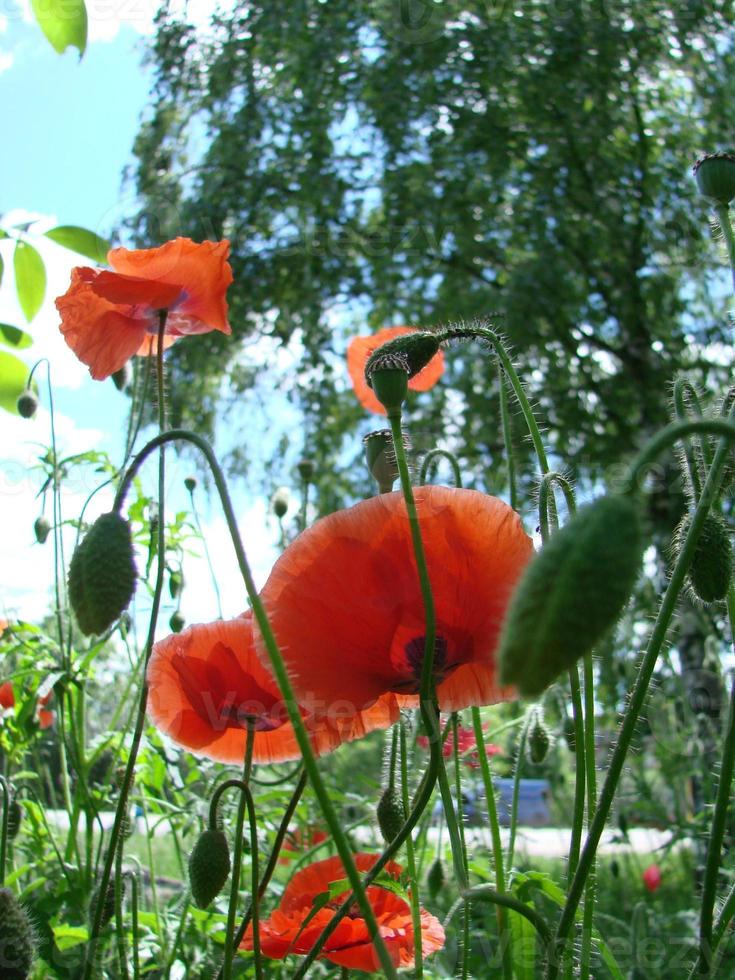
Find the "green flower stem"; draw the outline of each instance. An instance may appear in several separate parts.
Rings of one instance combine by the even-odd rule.
[[[528,734],[530,729],[531,715],[527,713],[519,736],[516,765],[514,770],[510,812],[508,853],[506,862],[509,869],[513,868],[517,823],[517,818],[520,790],[520,781],[523,762],[525,758],[525,751]]]
[[[498,389],[500,400],[500,421],[503,431],[503,442],[505,446],[505,458],[508,471],[508,487],[510,494],[510,505],[515,511],[518,505],[518,489],[516,485],[516,466],[513,454],[513,440],[510,425],[510,410],[508,404],[508,392],[506,386],[505,373],[502,365],[498,360]]]
[[[732,274],[733,284],[735,290],[735,238],[729,216],[729,210],[728,205],[718,204],[714,209],[720,229],[721,228],[727,251]]]
[[[573,715],[575,746],[575,788],[572,829],[568,859],[568,880],[572,879],[578,865],[584,821],[586,774],[584,752],[584,723],[581,694],[578,670],[576,664],[568,670]]]
[[[713,934],[714,907],[729,803],[735,757],[735,678],[732,683],[716,797],[708,843],[700,912],[700,929],[698,957],[690,976],[712,976],[712,960],[714,951]],[[735,636],[735,588],[731,586],[727,595],[727,605],[731,634]]]
[[[694,432],[708,432],[724,436],[717,448],[713,462],[681,550],[675,563],[655,621],[619,731],[618,739],[615,745],[576,873],[569,889],[547,960],[545,975],[546,980],[554,980],[558,976],[559,956],[565,946],[588,875],[592,868],[598,845],[606,823],[633,734],[646,698],[651,678],[672,617],[694,550],[699,533],[718,489],[722,470],[730,452],[729,441],[735,439],[735,424],[715,419],[707,419],[669,425],[646,445],[632,465],[624,486],[629,494],[634,492],[645,468],[657,453],[669,447],[675,440]]]
[[[386,946],[380,934],[373,910],[368,899],[353,857],[349,842],[319,771],[314,754],[286,668],[264,608],[258,594],[239,534],[237,522],[223,473],[210,445],[193,431],[173,429],[153,438],[133,460],[117,493],[116,504],[120,508],[135,473],[149,453],[157,446],[170,441],[183,440],[194,444],[205,457],[212,473],[230,533],[239,567],[258,627],[261,633],[271,667],[279,687],[304,760],[305,767],[342,862],[356,901],[364,918],[382,966],[388,978],[394,978],[396,973]]]
[[[413,837],[409,835],[406,839],[406,861],[408,873],[411,884],[410,893],[410,901],[413,931],[415,964],[414,969],[415,980],[420,980],[423,976],[423,947],[421,926],[419,884],[416,867]],[[404,723],[399,723],[398,727],[400,740],[400,759],[401,793],[404,811],[407,815],[410,808],[408,784],[407,746]]]
[[[713,943],[715,950],[719,950],[721,942],[727,929],[730,925],[735,914],[735,884],[733,884],[723,903],[714,926],[713,933]]]
[[[109,844],[99,885],[99,897],[95,907],[84,963],[83,980],[91,980],[94,968],[98,941],[101,930],[105,896],[107,892],[127,810],[129,794],[145,722],[148,688],[145,671],[152,652],[164,581],[165,563],[165,523],[164,516],[165,494],[165,474],[164,447],[166,432],[160,431],[155,447],[160,445],[158,475],[158,508],[157,569],[149,625],[144,654],[143,676],[137,710],[136,721],[124,777],[121,787]],[[160,313],[157,352],[158,408],[159,429],[163,430],[165,426],[165,391],[163,381],[163,335],[165,331],[166,311]],[[128,476],[130,469],[123,478],[114,501],[122,501],[121,488],[129,485]],[[139,453],[136,459],[147,458]]]
[[[121,977],[125,980],[129,980],[123,911],[123,888],[122,865],[123,848],[121,840],[117,848],[115,877],[113,882],[114,894],[115,934]]]
[[[592,654],[588,654],[583,660],[584,688],[584,728],[587,796],[587,818],[589,823],[596,806],[597,787],[596,772],[594,686]],[[586,980],[590,975],[592,948],[592,934],[596,895],[596,855],[593,856],[585,891],[582,942],[580,962],[580,980]]]
[[[10,792],[10,785],[4,776],[0,775],[0,784],[3,794],[3,800],[2,819],[0,823],[0,887],[4,886],[5,878],[5,871],[9,833],[9,821],[11,797]]]
[[[696,416],[703,417],[703,413],[698,394],[695,387],[686,377],[678,376],[675,380],[673,390],[673,398],[674,408],[677,420],[685,420],[690,417],[689,404],[693,407]],[[699,460],[695,459],[695,451],[692,445],[685,443],[683,447],[683,451],[695,504],[701,493],[701,481],[704,477],[704,461],[703,454],[707,445],[706,439],[700,443],[701,451]]]
[[[131,918],[132,940],[133,962],[133,980],[139,980],[140,976],[139,943],[139,925],[138,906],[139,902],[138,881],[138,876],[137,871],[131,871],[129,875],[131,890]]]
[[[427,481],[431,469],[438,459],[444,458],[450,465],[454,479],[454,484],[456,488],[462,488],[462,478],[459,463],[456,456],[451,452],[447,450],[435,448],[426,453],[421,465],[419,479],[419,484],[424,485]]]
[[[473,707],[471,711],[475,738],[484,790],[491,835],[496,888],[499,893],[504,894],[506,889],[502,843],[494,788],[485,746],[484,734],[479,708]],[[503,905],[496,903],[496,913],[502,961],[503,977],[507,980],[512,980],[513,972],[510,954],[510,940],[507,916]]]
[[[544,919],[533,907],[529,906],[507,893],[500,892],[489,885],[481,884],[468,889],[458,901],[463,902],[470,898],[486,899],[497,905],[514,911],[526,918],[535,928],[545,946],[548,947],[552,937],[548,926]]]
[[[455,780],[455,794],[460,811],[459,822],[458,820],[465,882],[469,883],[469,864],[467,854],[466,839],[464,831],[464,822],[462,810],[463,802],[461,787],[461,760],[458,742],[458,719],[457,712],[453,712],[451,718],[453,742],[453,757]],[[467,898],[464,903],[463,914],[462,970],[462,980],[467,980],[469,967],[471,903]]]

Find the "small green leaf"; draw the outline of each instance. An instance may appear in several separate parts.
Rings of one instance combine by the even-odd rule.
[[[4,323],[0,323],[0,343],[18,349],[24,349],[32,345],[33,339],[30,335],[19,328],[9,324]]]
[[[58,244],[88,258],[97,263],[106,263],[106,256],[111,244],[93,232],[81,227],[73,226],[58,226],[45,233],[46,237]]]
[[[2,282],[3,275],[4,269],[4,262],[1,255],[0,256],[0,285]]]
[[[46,274],[43,260],[37,250],[27,242],[18,241],[14,251],[14,268],[16,284],[16,289],[21,308],[28,321],[33,319],[43,303],[46,286]]]
[[[4,351],[0,351],[0,407],[13,414],[18,415],[16,404],[19,396],[25,389],[29,371],[28,366],[15,356]]]
[[[534,925],[524,916],[512,910],[508,910],[508,919],[510,927],[512,941],[511,946],[511,958],[513,966],[513,976],[518,980],[534,980],[537,976],[536,965],[538,938]]]
[[[87,14],[84,0],[30,0],[35,18],[41,29],[57,53],[61,54],[70,46],[77,47],[81,57],[85,51],[87,39]]]
[[[88,941],[89,937],[88,929],[85,927],[63,924],[52,926],[55,942],[59,950],[63,951]]]

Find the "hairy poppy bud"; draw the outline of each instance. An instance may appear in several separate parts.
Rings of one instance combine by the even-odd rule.
[[[271,503],[273,511],[276,517],[280,520],[286,515],[289,505],[289,493],[287,489],[282,487],[274,492]]]
[[[90,919],[94,918],[98,902],[102,901],[103,904],[101,922],[102,928],[111,921],[115,912],[115,880],[113,877],[109,882],[104,898],[101,897],[101,892],[99,884],[93,893],[90,905]],[[125,892],[125,882],[123,878],[121,881],[121,895],[124,896]]]
[[[303,458],[297,462],[297,470],[302,480],[308,482],[313,478],[315,470],[315,465],[312,459],[307,458]]]
[[[169,578],[169,592],[172,599],[175,599],[180,593],[184,583],[183,575],[181,571],[176,569],[170,571]]]
[[[182,631],[185,625],[185,618],[178,609],[171,616],[169,622],[169,627],[173,633],[178,633]]]
[[[371,474],[378,484],[380,493],[392,492],[395,480],[399,477],[398,467],[390,429],[383,429],[368,433],[363,439],[363,443],[368,468]]]
[[[18,398],[16,405],[18,413],[24,418],[29,419],[35,415],[38,405],[38,400],[36,396],[30,389],[25,389]]]
[[[377,819],[383,837],[386,843],[391,843],[399,833],[406,821],[406,813],[401,796],[395,788],[389,786],[383,793],[377,805]]]
[[[735,196],[735,154],[724,152],[718,152],[711,154],[707,154],[696,162],[693,168],[693,173],[699,190],[702,195],[713,200],[719,204],[728,205]]]
[[[72,556],[69,569],[69,597],[80,628],[84,634],[99,634],[104,632],[121,614],[128,606],[135,591],[136,573],[129,523],[117,513],[111,512],[98,517]]]
[[[23,809],[20,803],[16,798],[10,802],[8,814],[8,835],[11,840],[15,839],[19,832],[23,816]]]
[[[443,887],[445,880],[445,873],[443,864],[440,858],[437,857],[429,869],[426,880],[427,887],[431,898],[435,899]]]
[[[540,711],[534,710],[534,719],[530,727],[527,738],[527,753],[529,761],[534,764],[540,764],[545,760],[552,743],[552,736],[548,728],[545,724]]]
[[[41,544],[45,543],[51,530],[51,526],[48,520],[43,516],[39,516],[34,523],[34,532],[37,542]]]
[[[127,362],[117,371],[113,372],[112,379],[115,386],[118,391],[123,391],[128,385],[130,378],[130,369]]]
[[[223,830],[207,829],[199,837],[189,858],[189,880],[193,899],[198,908],[203,909],[207,908],[222,889],[229,875],[231,867],[228,842]]]
[[[710,513],[703,522],[694,550],[687,576],[688,585],[696,597],[706,604],[726,598],[733,571],[733,551],[729,528],[726,522],[721,516]],[[691,525],[691,517],[687,514],[680,523],[675,533],[673,549],[675,554],[679,553]]]
[[[401,354],[385,354],[382,349],[369,360],[366,370],[366,377],[378,400],[388,412],[399,410],[405,400],[408,390],[409,368],[407,359]]]
[[[185,487],[190,494],[193,493],[197,486],[197,481],[195,477],[190,476],[184,479],[184,483]]]
[[[0,975],[6,980],[25,980],[30,975],[35,955],[35,941],[32,927],[28,917],[10,889],[0,887]]]
[[[499,653],[501,683],[517,686],[522,696],[537,697],[565,670],[590,651],[606,631],[614,624],[629,598],[640,570],[643,548],[643,538],[637,507],[629,497],[602,497],[580,510],[565,527],[555,533],[527,567],[513,595],[502,632]]]
[[[406,333],[387,341],[374,351],[367,360],[365,367],[365,373],[369,386],[374,387],[371,376],[381,358],[388,355],[398,355],[405,363],[409,378],[413,378],[417,374],[427,365],[438,352],[440,348],[440,338],[435,334],[428,331],[416,331],[411,333]]]

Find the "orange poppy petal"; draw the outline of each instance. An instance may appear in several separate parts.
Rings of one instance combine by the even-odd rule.
[[[108,253],[108,262],[119,274],[182,287],[187,297],[177,305],[178,312],[187,315],[192,323],[199,321],[202,328],[182,330],[182,333],[202,332],[206,329],[214,329],[230,335],[231,331],[227,318],[226,290],[234,279],[228,260],[230,248],[229,241],[195,243],[191,239],[179,237],[157,248],[140,250],[114,249]]]
[[[403,497],[398,493],[382,494],[324,518],[298,537],[277,561],[261,594],[300,699],[364,709],[385,693],[395,693],[403,703],[415,704],[423,656],[424,610]],[[533,551],[531,539],[524,532],[519,517],[503,501],[475,491],[429,486],[414,489],[436,609],[437,635],[435,670],[440,707],[444,710],[494,702],[508,694],[495,681],[495,652],[499,631],[511,592]],[[262,641],[258,633],[255,642],[262,656]]]
[[[355,393],[363,407],[375,413],[385,415],[385,409],[376,397],[372,389],[365,380],[365,367],[368,359],[372,353],[386,342],[406,333],[416,332],[417,328],[408,326],[398,326],[382,329],[373,335],[356,337],[351,340],[347,349],[347,366]],[[424,368],[409,381],[409,389],[416,391],[428,391],[438,380],[444,371],[444,359],[443,354],[440,350]]]
[[[146,335],[140,347],[135,353],[140,356],[156,356],[158,348],[158,338],[157,334],[146,334]],[[178,336],[171,336],[164,333],[163,342],[163,349],[164,351],[171,347],[179,338]]]
[[[182,297],[182,285],[173,285],[153,280],[148,280],[107,271],[101,271],[92,282],[92,289],[98,295],[114,304],[145,305],[155,309],[167,309],[172,306]]]
[[[89,366],[92,377],[101,380],[120,370],[142,344],[147,332],[147,320],[132,316],[128,307],[120,308],[96,293],[92,285],[99,274],[96,270],[86,267],[78,267],[72,270],[71,284],[67,292],[55,301],[62,320],[60,328],[67,343],[82,362]]]

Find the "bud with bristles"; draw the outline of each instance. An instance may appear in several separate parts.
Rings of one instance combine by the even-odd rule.
[[[84,634],[101,634],[122,614],[131,601],[136,586],[136,574],[130,528],[129,523],[116,512],[101,515],[95,522],[72,556],[69,569],[69,597],[80,628]]]
[[[35,955],[35,941],[32,927],[27,915],[9,888],[0,888],[0,976],[5,980],[27,980],[31,972]]]
[[[393,787],[389,786],[383,793],[377,805],[377,819],[383,837],[386,843],[391,843],[399,833],[405,823],[407,818],[402,798],[397,790]]]
[[[41,544],[45,543],[51,530],[51,526],[47,518],[43,516],[39,516],[34,523],[34,532],[37,542]]]
[[[409,378],[412,378],[427,366],[440,349],[440,338],[435,334],[428,331],[417,331],[410,333],[403,334],[388,341],[375,350],[368,359],[365,366],[365,374],[368,385],[374,387],[371,377],[376,365],[383,356],[390,355],[399,355],[405,363]]]
[[[702,195],[721,205],[728,205],[735,196],[735,154],[724,152],[710,153],[695,162],[693,173],[699,190]]]
[[[694,595],[704,603],[710,603],[726,598],[733,572],[733,551],[729,527],[724,519],[719,515],[711,513],[705,518],[696,542],[687,577],[688,584]],[[675,554],[679,553],[691,525],[691,517],[687,514],[680,523],[675,533],[673,548]]]
[[[18,397],[16,405],[18,413],[24,418],[29,419],[35,415],[38,405],[38,400],[35,394],[29,389],[25,389]]]
[[[565,527],[555,533],[527,567],[512,597],[501,636],[499,654],[501,684],[516,685],[522,696],[537,697],[564,671],[589,652],[618,618],[631,594],[641,566],[643,547],[643,536],[637,507],[629,497],[610,496],[601,498],[580,510]]]
[[[17,799],[13,799],[9,805],[8,818],[8,835],[11,840],[15,839],[19,832],[23,816],[23,809],[20,803]]]
[[[227,838],[222,830],[206,829],[199,837],[189,858],[189,879],[193,901],[199,909],[206,909],[222,889],[230,873],[231,865]]]
[[[442,861],[437,857],[431,866],[428,872],[426,882],[430,897],[435,899],[443,887],[445,880],[445,873]]]
[[[366,372],[367,379],[377,398],[389,414],[400,409],[406,397],[408,389],[409,371],[408,361],[403,354],[384,354],[382,349],[370,358]]]
[[[543,716],[540,710],[534,710],[534,717],[527,735],[527,753],[530,762],[537,765],[542,763],[545,759],[552,744],[552,736],[548,728],[544,722]]]
[[[399,472],[391,432],[388,428],[368,433],[363,439],[367,465],[371,474],[378,484],[380,493],[392,492],[395,480],[399,477]]]

